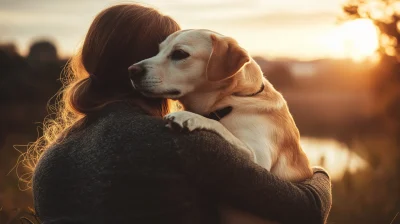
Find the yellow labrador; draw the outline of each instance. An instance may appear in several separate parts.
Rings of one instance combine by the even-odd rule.
[[[312,177],[312,172],[308,160],[299,143],[299,132],[289,111],[286,102],[280,93],[265,79],[259,66],[242,47],[233,39],[209,30],[183,30],[170,35],[165,41],[160,44],[160,52],[155,56],[132,65],[129,69],[133,86],[146,96],[178,99],[184,106],[186,110],[169,114],[165,117],[169,122],[169,126],[173,123],[187,130],[204,129],[211,130],[219,134],[232,144],[244,151],[258,164],[284,180],[299,181]],[[225,210],[224,223],[263,223],[261,220],[239,211]]]

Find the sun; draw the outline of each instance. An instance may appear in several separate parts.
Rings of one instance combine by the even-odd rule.
[[[373,59],[377,50],[379,46],[378,31],[376,27],[372,21],[368,19],[356,19],[358,20],[349,21],[340,25],[334,29],[329,38],[329,44],[330,50],[334,56],[339,57],[350,58],[356,61],[362,61],[368,59]]]

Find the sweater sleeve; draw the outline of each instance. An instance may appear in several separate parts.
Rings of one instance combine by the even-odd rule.
[[[316,224],[325,223],[331,207],[331,184],[330,179],[326,172],[320,168],[314,169],[314,174],[312,178],[300,183],[293,183],[286,181],[280,179],[253,162],[216,134],[204,131],[197,131],[184,135],[186,136],[176,141],[182,159],[183,167],[186,171],[188,175],[197,185],[206,190],[215,194],[218,199],[229,204],[234,207],[249,212],[267,220],[274,221],[281,223],[301,223]]]

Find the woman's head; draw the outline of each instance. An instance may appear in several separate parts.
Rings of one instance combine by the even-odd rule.
[[[76,55],[71,59],[62,79],[64,87],[58,94],[63,97],[50,109],[55,109],[56,118],[45,120],[43,126],[43,135],[34,143],[28,146],[28,152],[21,157],[20,163],[25,167],[33,171],[43,151],[51,145],[74,124],[89,113],[93,112],[112,102],[122,100],[131,101],[146,110],[151,115],[162,115],[168,112],[168,101],[163,99],[145,99],[132,89],[128,76],[128,67],[132,64],[157,54],[158,50],[158,44],[164,40],[167,36],[180,29],[179,25],[171,18],[160,13],[154,9],[135,4],[124,4],[110,7],[99,13],[91,24],[82,46]],[[31,177],[24,175],[21,179],[31,183]]]
[[[88,31],[81,50],[73,59],[70,64],[73,72],[74,82],[66,92],[66,100],[71,107],[78,112],[85,113],[95,110],[111,101],[119,100],[123,97],[141,97],[132,90],[128,74],[128,67],[134,63],[150,57],[156,55],[158,51],[158,44],[164,40],[170,34],[180,29],[178,24],[174,20],[167,16],[160,14],[157,10],[139,5],[133,4],[126,4],[113,6],[104,10],[98,14],[92,23]],[[148,100],[148,104],[161,104],[163,100]]]

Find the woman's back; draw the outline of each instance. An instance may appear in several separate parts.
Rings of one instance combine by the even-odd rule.
[[[203,131],[184,134],[171,131],[165,128],[160,118],[151,117],[125,103],[110,103],[123,100],[138,106],[153,116],[161,117],[168,113],[169,101],[164,99],[149,99],[132,89],[128,68],[131,64],[158,54],[158,44],[171,34],[179,30],[179,25],[172,19],[150,8],[134,4],[123,4],[110,7],[100,12],[90,26],[82,46],[72,59],[63,78],[65,86],[60,92],[62,96],[56,106],[56,117],[45,124],[43,134],[28,151],[23,163],[34,170],[33,189],[35,209],[43,223],[203,223],[210,224],[218,221],[217,206],[221,203],[226,203],[241,210],[250,212],[262,218],[287,223],[324,223],[329,212],[331,201],[329,178],[324,171],[316,171],[312,179],[302,183],[291,183],[280,180],[250,160],[217,134]],[[54,145],[55,139],[67,129],[71,130],[67,136]],[[44,152],[36,166],[37,154]],[[84,120],[76,121],[79,116],[85,116]],[[71,129],[70,124],[75,124]]]
[[[164,122],[160,119],[148,116],[139,110],[123,103],[113,103],[94,116],[90,116],[76,128],[60,143],[52,147],[44,153],[35,171],[33,185],[36,211],[45,223],[53,221],[58,223],[62,222],[109,223],[212,223],[216,220],[216,209],[210,205],[218,203],[208,203],[197,187],[192,186],[182,171],[176,145],[177,135],[164,127]],[[183,134],[178,138],[184,138]]]

